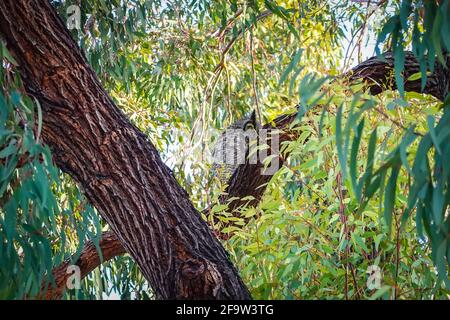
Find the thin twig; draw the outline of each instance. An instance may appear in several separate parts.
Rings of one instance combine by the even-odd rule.
[[[257,88],[257,83],[255,70],[254,59],[254,47],[253,30],[253,26],[250,31],[250,54],[251,60],[252,80],[252,85],[254,94],[254,98],[256,109],[258,115],[258,119],[259,123],[262,123],[261,113],[260,111],[258,95]]]

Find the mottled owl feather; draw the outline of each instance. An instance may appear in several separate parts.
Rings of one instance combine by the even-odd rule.
[[[253,111],[250,116],[239,120],[230,125],[222,134],[217,141],[213,151],[212,177],[217,177],[222,184],[226,184],[240,164],[245,163],[248,153],[250,141],[249,135],[251,129],[255,135],[259,127],[259,124],[256,120],[255,112]]]

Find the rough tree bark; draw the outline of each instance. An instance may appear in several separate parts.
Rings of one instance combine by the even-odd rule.
[[[405,80],[404,85],[404,91],[423,93],[431,95],[440,100],[443,101],[449,92],[450,88],[450,55],[446,57],[446,68],[438,61],[435,62],[434,71],[427,76],[427,81],[423,91],[421,88],[421,80],[408,81],[408,78],[412,75],[420,72],[420,67],[418,62],[413,53],[407,51],[405,54],[405,65],[403,75]],[[350,82],[360,79],[366,82],[372,95],[376,95],[388,89],[396,91],[397,87],[393,76],[394,62],[394,57],[392,52],[385,52],[383,60],[379,57],[373,57],[363,62],[352,69],[347,75],[349,78]]]
[[[361,80],[365,82],[371,94],[376,95],[387,89],[396,90],[396,85],[392,76],[394,61],[391,52],[384,53],[384,59],[373,57],[359,64],[343,76],[351,83]],[[272,176],[272,175],[261,175],[261,165],[242,164],[229,181],[227,189],[228,194],[224,201],[233,198],[242,198],[251,196],[255,199],[244,202],[248,205],[256,206],[262,197]],[[450,82],[450,59],[447,57],[447,69],[436,63],[433,74],[429,75],[424,90],[421,90],[420,80],[410,81],[405,81],[405,91],[414,92],[422,92],[433,96],[442,101],[448,95]],[[264,125],[264,129],[277,129],[281,131],[280,138],[280,143],[294,140],[297,136],[295,132],[291,132],[287,129],[294,119],[296,114],[278,116],[272,123]],[[100,264],[95,246],[87,244],[83,250],[86,259],[92,259],[91,263],[86,263],[84,258],[75,263],[80,266],[83,275],[87,275]],[[116,255],[124,254],[121,244],[112,232],[106,232],[102,237],[101,250],[108,250],[103,255],[105,261],[113,257],[109,254],[114,248]],[[406,52],[405,73],[405,79],[419,71],[419,65],[411,52]],[[59,286],[47,292],[47,298],[60,299],[63,289]],[[66,277],[62,281],[58,281],[63,275],[59,274],[60,266],[54,272],[57,283],[64,285]],[[238,208],[243,202],[236,200],[229,204],[230,211]],[[284,160],[280,158],[280,166]]]
[[[107,94],[52,6],[46,0],[1,0],[0,5],[0,33],[19,65],[19,70],[27,93],[39,99],[43,112],[43,139],[51,148],[56,164],[78,182],[89,200],[108,223],[120,242],[137,263],[159,299],[249,299],[250,295],[223,248],[191,203],[187,194],[180,186],[145,135],[132,125]]]

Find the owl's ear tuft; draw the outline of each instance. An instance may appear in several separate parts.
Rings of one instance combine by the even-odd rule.
[[[253,124],[255,129],[258,129],[262,127],[261,123],[258,121],[261,119],[258,119],[256,114],[256,110],[253,110],[250,116],[250,120]]]
[[[244,124],[243,129],[245,131],[251,129],[256,130],[257,128],[256,116],[255,111],[253,111],[250,116],[249,116]]]
[[[253,110],[250,116],[250,122],[253,123],[253,124],[255,128],[257,127],[256,124],[257,124],[256,117],[256,112],[257,111]]]

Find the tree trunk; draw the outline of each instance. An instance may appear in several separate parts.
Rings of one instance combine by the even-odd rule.
[[[159,299],[249,299],[250,295],[221,245],[190,201],[188,196],[162,161],[157,151],[144,134],[131,124],[107,94],[55,11],[46,0],[0,0],[0,33],[19,64],[19,69],[27,93],[39,99],[43,112],[43,139],[50,147],[57,165],[77,181],[91,203],[108,223],[128,253],[134,258]]]

